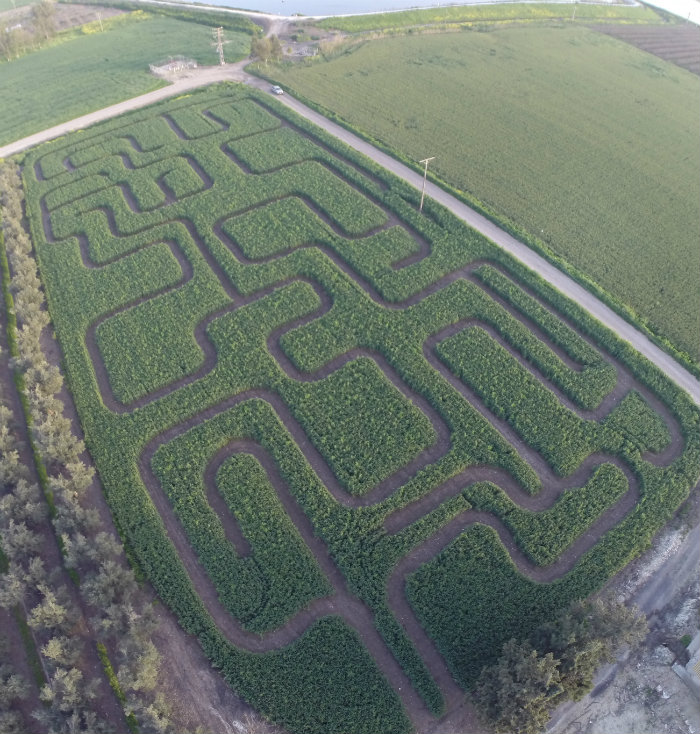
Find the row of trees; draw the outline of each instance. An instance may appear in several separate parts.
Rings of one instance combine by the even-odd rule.
[[[592,690],[594,674],[602,662],[612,662],[620,648],[640,643],[647,634],[646,618],[638,609],[629,608],[608,599],[597,599],[574,603],[556,619],[539,627],[531,639],[520,643],[513,639],[503,645],[502,654],[497,663],[484,669],[473,694],[474,700],[484,719],[496,732],[506,734],[536,734],[545,728],[555,707],[567,700],[578,701]]]
[[[54,36],[56,32],[55,11],[54,2],[50,0],[43,0],[32,7],[31,23],[29,29],[20,24],[10,26],[0,25],[0,55],[9,61],[20,56],[29,49],[37,47]]]
[[[111,683],[120,689],[127,715],[134,716],[142,732],[169,732],[168,707],[158,688],[160,656],[151,639],[156,623],[149,602],[139,588],[133,573],[125,563],[122,545],[107,531],[97,511],[85,503],[86,493],[93,480],[94,470],[83,462],[84,443],[73,435],[70,420],[64,416],[64,405],[58,396],[64,381],[58,369],[46,361],[40,338],[49,321],[29,237],[23,227],[23,195],[17,166],[6,164],[0,171],[0,186],[5,244],[12,274],[11,287],[17,320],[13,366],[23,384],[34,446],[46,471],[44,488],[53,505],[51,517],[68,570],[81,581],[79,588],[86,614],[72,602],[67,588],[59,582],[60,570],[45,568],[41,555],[40,523],[46,518],[46,504],[37,485],[30,481],[27,469],[21,462],[10,427],[12,414],[4,407],[0,432],[0,478],[5,488],[0,504],[1,547],[8,559],[8,568],[0,594],[0,605],[23,608],[29,626],[37,633],[47,683],[40,695],[48,707],[35,713],[52,728],[92,732],[101,726],[89,703],[95,696],[97,681],[86,681],[79,667],[84,647],[80,639],[100,639],[109,645],[117,676]]]

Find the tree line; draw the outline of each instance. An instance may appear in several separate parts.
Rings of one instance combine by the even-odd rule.
[[[93,706],[101,680],[85,672],[85,643],[98,639],[107,645],[115,666],[110,682],[121,701],[131,729],[143,732],[170,732],[169,707],[159,687],[160,656],[150,637],[158,625],[149,602],[125,560],[122,545],[109,531],[97,511],[86,502],[86,493],[93,481],[94,469],[83,461],[84,443],[75,437],[58,393],[63,389],[63,378],[58,368],[48,363],[42,347],[40,334],[50,324],[29,238],[23,226],[23,194],[17,166],[6,164],[0,171],[0,212],[9,268],[12,278],[7,298],[17,321],[7,326],[14,371],[26,413],[41,486],[32,480],[28,469],[21,461],[10,409],[0,404],[0,548],[8,561],[0,592],[0,606],[19,611],[31,630],[39,652],[45,682],[39,694],[44,706],[32,713],[51,731],[94,732],[106,727]],[[82,603],[76,603],[59,568],[47,568],[42,555],[42,525],[49,515],[70,576],[77,584]],[[19,684],[14,684],[12,701],[25,691]],[[0,670],[3,679],[16,680],[10,670]],[[9,722],[23,729],[14,712]]]
[[[22,55],[30,49],[38,48],[45,42],[51,39],[56,33],[55,7],[53,0],[42,0],[32,6],[31,21],[28,28],[20,23],[8,26],[0,25],[0,55],[9,61]]]

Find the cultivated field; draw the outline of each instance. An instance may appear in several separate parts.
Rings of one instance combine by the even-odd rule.
[[[700,76],[700,28],[692,23],[684,25],[654,26],[649,27],[620,25],[611,25],[595,26],[596,30],[626,42],[663,59],[671,62]]]
[[[149,17],[142,13],[133,13],[104,22],[106,32],[100,33],[97,26],[89,33],[32,53],[10,62],[0,63],[0,145],[16,140],[64,121],[164,86],[165,82],[149,73],[149,64],[166,61],[169,56],[181,54],[193,58],[202,64],[215,64],[218,60],[212,41],[212,27],[163,17]],[[238,60],[249,54],[250,34],[227,32],[226,54],[229,61]]]
[[[465,690],[510,636],[525,636],[571,600],[592,593],[642,548],[682,502],[700,473],[700,413],[654,368],[476,233],[430,202],[419,216],[416,192],[259,92],[224,84],[149,108],[33,150],[23,161],[29,218],[49,305],[88,445],[119,527],[156,590],[237,692],[293,733],[394,733],[425,729],[442,715],[456,716]]]
[[[496,22],[549,21],[570,20],[574,14],[572,5],[564,3],[549,4],[545,3],[495,3],[491,4],[443,7],[345,17],[331,17],[316,23],[319,27],[340,30],[351,33],[381,30],[404,30],[414,26],[437,25],[465,25]],[[604,20],[613,22],[620,21],[627,23],[659,23],[659,16],[653,9],[641,6],[636,7],[612,3],[608,5],[594,4],[577,4],[575,16],[579,21]]]
[[[275,78],[413,161],[436,155],[430,169],[458,189],[466,192],[521,228],[629,308],[654,331],[697,362],[700,345],[700,290],[697,275],[700,269],[700,148],[696,111],[700,105],[700,81],[696,76],[619,41],[583,28],[516,28],[485,33],[446,34],[372,41],[327,63],[321,61],[274,70]]]

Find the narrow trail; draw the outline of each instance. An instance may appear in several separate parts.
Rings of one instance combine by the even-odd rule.
[[[216,367],[218,356],[206,329],[215,319],[260,300],[293,282],[306,282],[317,294],[320,305],[310,313],[290,320],[267,335],[267,348],[273,360],[287,377],[299,382],[321,381],[355,359],[370,358],[392,385],[430,420],[436,437],[434,443],[363,496],[353,496],[343,487],[279,394],[262,388],[242,392],[166,430],[145,445],[139,459],[139,472],[194,588],[222,633],[237,646],[255,652],[276,649],[292,642],[321,617],[331,614],[340,616],[359,633],[378,666],[392,685],[418,731],[428,732],[436,723],[375,626],[372,609],[348,591],[347,582],[266,450],[249,437],[236,437],[211,457],[204,475],[209,500],[221,519],[226,535],[242,556],[250,552],[247,542],[215,487],[215,473],[223,461],[237,453],[252,454],[263,467],[282,504],[334,590],[332,596],[315,600],[278,628],[262,636],[247,631],[222,605],[215,587],[201,565],[166,494],[152,469],[152,459],[158,448],[213,417],[251,400],[263,400],[275,413],[322,484],[336,501],[348,507],[377,506],[396,492],[421,469],[440,460],[451,449],[450,427],[425,396],[409,387],[386,356],[363,347],[336,356],[311,374],[297,369],[279,344],[283,335],[326,314],[334,306],[331,296],[314,280],[297,275],[242,297],[211,253],[197,229],[188,219],[174,218],[153,226],[154,239],[138,249],[165,242],[156,236],[159,229],[175,225],[183,228],[230,299],[230,304],[199,321],[193,335],[204,357],[198,371],[160,388],[125,406],[114,398],[96,340],[96,328],[108,318],[185,285],[194,275],[193,266],[176,240],[164,240],[183,272],[177,284],[122,305],[97,319],[88,327],[86,345],[103,402],[114,413],[125,413],[159,400],[204,377]],[[464,722],[463,693],[451,675],[444,658],[422,628],[405,596],[405,578],[475,523],[492,526],[521,574],[544,584],[562,576],[637,504],[639,496],[638,479],[626,464],[616,457],[594,452],[570,476],[560,478],[505,420],[497,418],[476,394],[438,359],[434,347],[442,340],[473,324],[481,327],[568,408],[585,420],[602,421],[631,389],[636,389],[663,418],[672,437],[668,447],[656,454],[647,451],[643,458],[664,467],[682,452],[684,443],[678,424],[668,408],[633,377],[624,366],[580,334],[617,372],[617,385],[595,410],[583,410],[488,323],[472,317],[437,329],[422,342],[423,355],[432,369],[501,435],[539,477],[543,490],[529,496],[511,474],[494,466],[471,466],[385,518],[384,530],[392,536],[475,482],[489,481],[499,486],[516,505],[537,512],[550,508],[567,489],[583,486],[596,468],[607,462],[623,471],[629,488],[622,497],[599,517],[549,566],[534,565],[518,548],[509,530],[491,514],[471,510],[456,516],[431,537],[411,550],[394,568],[386,582],[386,601],[413,643],[442,692],[448,707],[447,722],[457,711]],[[265,258],[248,258],[223,230],[223,218],[214,224],[213,233],[242,264],[269,262],[290,256],[294,250],[316,248],[377,305],[393,310],[405,310],[461,280],[479,288],[540,339],[569,370],[580,371],[582,367],[528,318],[492,291],[472,273],[485,262],[476,262],[445,276],[401,302],[390,303],[328,246],[310,243]],[[82,261],[87,268],[104,268],[134,252],[97,264],[91,260],[86,234],[77,233]],[[417,236],[418,252],[392,265],[397,270],[430,255],[429,244]],[[314,202],[299,196],[338,236],[352,240]],[[50,211],[42,199],[43,223],[47,242],[55,242]],[[121,237],[113,211],[100,207],[111,235]],[[416,235],[405,223],[382,207],[388,221],[380,229],[399,226]],[[127,186],[118,186],[132,212],[140,211]],[[578,334],[574,326],[534,294],[528,294]],[[222,148],[246,175],[255,175]],[[175,201],[165,190],[165,208]],[[211,181],[203,170],[199,176],[205,185]],[[487,263],[508,277],[496,263]]]
[[[504,249],[604,324],[621,338],[650,360],[673,381],[688,393],[696,404],[700,405],[700,381],[648,338],[589,291],[493,223],[431,182],[426,184],[426,194],[449,210],[459,218]],[[178,80],[169,86],[83,116],[7,145],[0,147],[0,158],[8,157],[38,144],[65,134],[120,115],[196,88],[222,81],[237,81],[262,89],[268,89],[268,83],[246,73],[243,68],[250,62],[246,59],[238,63],[198,70],[197,74]],[[277,99],[306,119],[387,169],[418,190],[422,187],[422,176],[287,94]]]

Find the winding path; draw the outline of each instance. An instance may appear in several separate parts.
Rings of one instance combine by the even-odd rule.
[[[278,343],[283,333],[322,316],[334,305],[330,295],[313,280],[296,276],[244,297],[236,292],[195,228],[188,220],[172,219],[157,225],[182,224],[229,296],[232,303],[199,322],[194,335],[205,357],[198,372],[161,388],[125,407],[113,397],[94,337],[96,327],[108,317],[159,295],[150,294],[100,317],[88,330],[87,345],[103,400],[111,410],[122,413],[161,398],[204,376],[216,366],[217,355],[206,328],[217,317],[260,299],[294,281],[305,281],[315,290],[321,304],[313,312],[291,320],[268,335],[267,344],[271,356],[288,377],[298,381],[321,380],[360,356],[373,360],[385,377],[432,421],[436,442],[361,498],[349,496],[280,396],[268,390],[247,390],[168,429],[146,445],[139,460],[140,473],[196,591],[220,629],[234,643],[250,651],[274,650],[294,640],[321,616],[337,614],[359,632],[378,665],[396,691],[417,730],[428,731],[435,723],[375,626],[372,610],[349,591],[343,576],[276,467],[274,459],[250,438],[236,437],[210,459],[205,475],[210,490],[217,467],[229,456],[242,452],[254,455],[264,468],[281,502],[334,589],[332,596],[314,601],[280,627],[260,637],[245,630],[222,605],[214,585],[204,571],[150,463],[157,449],[186,431],[248,400],[264,400],[274,411],[322,483],[339,503],[352,507],[374,505],[388,498],[425,465],[438,461],[450,448],[452,437],[444,419],[421,394],[406,385],[385,356],[365,348],[355,348],[330,360],[313,373],[302,373],[289,360]],[[509,530],[491,514],[469,511],[459,514],[397,564],[387,580],[387,600],[444,695],[450,715],[459,709],[463,696],[439,651],[423,630],[405,597],[404,578],[475,523],[490,525],[495,530],[521,573],[543,583],[562,576],[611,528],[634,507],[639,497],[638,481],[627,465],[618,458],[599,453],[588,456],[573,474],[565,478],[557,477],[539,454],[526,444],[505,421],[497,418],[475,394],[440,362],[433,350],[438,341],[472,324],[480,325],[569,408],[585,419],[601,421],[631,389],[637,389],[665,420],[672,438],[665,451],[644,456],[657,465],[667,465],[682,451],[684,440],[670,411],[613,358],[604,356],[617,370],[617,386],[595,411],[582,411],[487,323],[470,318],[437,330],[424,341],[423,354],[428,363],[508,442],[539,477],[544,489],[534,497],[527,495],[509,473],[490,466],[471,466],[385,518],[385,532],[395,534],[474,482],[493,481],[518,505],[537,512],[550,508],[567,488],[581,486],[601,463],[613,463],[625,474],[629,490],[611,507],[604,512],[548,567],[532,564],[517,547]],[[405,309],[462,279],[477,285],[531,331],[570,369],[580,368],[563,349],[554,344],[531,322],[472,275],[479,262],[447,275],[401,303],[388,303],[328,246],[301,245],[318,249],[375,302],[387,309]],[[165,241],[182,270],[182,280],[160,293],[178,289],[193,276],[193,268],[175,240]],[[217,223],[212,231],[241,262],[260,262],[287,257],[290,251],[259,259],[248,259]],[[245,542],[228,510],[218,507],[227,535],[243,554],[246,550]],[[78,235],[83,263],[90,268],[106,267],[91,262],[85,235]],[[427,243],[419,243],[419,252],[394,266],[399,268],[428,255]],[[46,241],[54,241],[48,209],[42,200]],[[111,234],[120,236],[112,211],[102,207]],[[127,187],[120,187],[132,211],[139,211]],[[313,204],[311,209],[333,226]],[[397,219],[389,216],[387,227],[397,224]],[[336,235],[345,236],[334,227]]]
[[[700,405],[700,381],[648,338],[594,295],[535,252],[490,221],[433,183],[427,182],[426,194],[444,206],[459,218],[507,251],[595,317],[651,361],[674,382],[688,393],[696,404]],[[235,64],[198,70],[197,74],[178,80],[171,85],[58,125],[0,148],[0,158],[4,158],[71,131],[84,128],[97,122],[118,116],[128,111],[141,108],[168,97],[177,95],[189,90],[221,81],[239,81],[265,90],[269,84],[244,72],[248,59]],[[422,176],[345,129],[329,120],[289,95],[276,98],[296,112],[418,189],[422,187]]]

